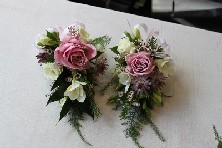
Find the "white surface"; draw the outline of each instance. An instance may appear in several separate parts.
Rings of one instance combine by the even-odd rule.
[[[168,85],[174,93],[174,96],[165,100],[165,106],[162,108],[157,108],[152,112],[154,121],[167,140],[165,143],[161,142],[149,126],[145,126],[141,134],[140,141],[143,146],[155,148],[215,148],[217,143],[214,139],[212,124],[215,124],[219,132],[222,133],[222,120],[221,116],[222,102],[222,66],[221,62],[222,50],[222,36],[221,34],[160,21],[112,11],[68,2],[64,0],[37,0],[33,1],[27,0],[20,1],[12,0],[0,0],[0,16],[1,20],[0,27],[0,51],[0,93],[1,97],[0,106],[0,147],[9,148],[88,148],[79,137],[77,133],[68,123],[66,118],[57,124],[59,116],[60,108],[56,102],[46,107],[47,98],[44,96],[49,93],[50,86],[50,82],[44,78],[41,67],[38,65],[35,57],[38,52],[32,45],[35,34],[43,32],[49,27],[58,25],[65,26],[71,24],[74,19],[84,22],[89,32],[94,36],[99,36],[107,34],[113,37],[110,47],[116,45],[125,29],[130,31],[127,21],[127,18],[132,25],[142,22],[146,23],[151,28],[158,28],[171,46],[171,52],[176,64],[176,72],[172,83]],[[126,139],[123,132],[124,128],[119,120],[118,113],[112,110],[112,106],[106,104],[107,99],[111,92],[104,96],[97,95],[96,99],[97,103],[100,108],[103,115],[95,123],[88,117],[83,123],[83,132],[86,138],[93,144],[95,148],[136,148],[130,138]],[[108,50],[110,66],[109,73],[114,66],[113,54]],[[108,73],[104,80],[108,80]]]
[[[218,8],[222,8],[222,3],[217,2],[209,0],[174,0],[175,2],[175,12],[182,11],[192,11],[205,10],[209,10]],[[173,0],[152,0],[153,3],[152,8],[153,12],[171,12],[172,10],[172,4]]]

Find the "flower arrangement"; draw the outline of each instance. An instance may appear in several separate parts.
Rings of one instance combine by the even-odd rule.
[[[111,85],[115,85],[116,94],[109,98],[108,103],[115,103],[115,109],[121,109],[120,119],[125,121],[121,123],[127,127],[124,131],[127,137],[131,137],[137,146],[141,148],[141,146],[138,141],[139,132],[145,124],[150,124],[151,126],[162,141],[166,141],[156,126],[151,119],[151,110],[157,105],[163,105],[162,99],[165,95],[163,94],[162,90],[165,85],[165,80],[173,74],[173,62],[169,55],[169,47],[165,40],[159,37],[159,32],[154,30],[148,31],[148,27],[144,24],[139,24],[133,28],[133,33],[125,32],[123,38],[119,42],[118,46],[114,47],[110,49],[116,54],[115,60],[117,63],[114,72],[112,80],[104,87],[103,92]],[[145,39],[142,38],[139,30],[139,26],[143,28],[146,35]]]
[[[96,105],[94,99],[94,88],[97,84],[96,76],[104,74],[108,66],[107,61],[102,55],[106,46],[110,42],[111,38],[107,36],[100,37],[93,40],[90,37],[89,33],[87,32],[84,24],[76,22],[64,29],[60,27],[59,29],[52,28],[46,29],[46,34],[42,35],[38,35],[36,41],[36,45],[40,52],[37,56],[36,56],[44,71],[44,75],[54,81],[52,86],[50,95],[48,95],[49,99],[47,105],[52,102],[58,101],[62,107],[60,115],[59,121],[68,114],[70,118],[69,121],[72,126],[76,129],[83,141],[90,145],[84,138],[80,130],[81,125],[79,121],[84,119],[84,112],[93,118],[93,119],[99,117],[101,114],[99,109]]]

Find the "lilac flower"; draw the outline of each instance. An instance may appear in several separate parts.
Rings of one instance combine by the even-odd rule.
[[[94,73],[98,76],[100,74],[104,74],[105,72],[105,70],[107,70],[109,65],[107,63],[107,59],[102,57],[103,58],[98,58],[95,63],[95,68]]]
[[[145,76],[140,76],[138,77],[133,77],[132,82],[132,88],[138,96],[138,94],[141,94],[145,93],[150,90],[151,81],[149,77]]]

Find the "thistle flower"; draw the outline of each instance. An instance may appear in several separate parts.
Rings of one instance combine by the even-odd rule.
[[[95,67],[94,71],[95,75],[99,76],[97,75],[101,74],[103,75],[105,72],[105,70],[107,70],[109,65],[107,63],[107,59],[103,57],[99,58],[98,58],[95,63]]]
[[[38,63],[45,63],[43,62],[47,59],[48,55],[47,53],[40,53],[36,56],[38,60]]]
[[[134,93],[138,94],[136,95],[145,93],[150,90],[151,81],[149,77],[145,76],[142,76],[138,77],[133,77],[132,82],[132,90],[136,92]]]

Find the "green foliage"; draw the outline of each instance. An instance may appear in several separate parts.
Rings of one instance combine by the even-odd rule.
[[[222,148],[222,141],[219,141],[217,148]]]
[[[58,101],[64,97],[64,93],[68,87],[70,85],[66,84],[64,84],[60,85],[55,91],[53,91],[49,98],[48,103],[47,101],[47,105],[52,102],[57,101]]]
[[[59,33],[57,32],[48,32],[47,30],[47,35],[46,36],[51,39],[51,40],[59,43],[60,41],[59,37]]]
[[[152,52],[156,51],[157,52],[163,52],[164,51],[162,47],[157,44],[157,39],[153,37],[152,36],[150,40],[149,38],[148,46],[149,44],[149,48]]]
[[[97,38],[92,41],[92,45],[94,45],[96,47],[98,45],[102,46],[104,48],[110,43],[111,39],[111,37],[107,36],[106,34],[105,36]]]
[[[115,61],[119,64],[115,64],[118,66],[116,67],[122,67],[127,66],[127,64],[125,58],[121,58],[119,59],[115,58]]]
[[[153,92],[153,100],[157,105],[161,105],[162,100],[161,95],[155,92]]]
[[[131,137],[135,144],[140,148],[142,148],[138,141],[138,137],[140,136],[140,131],[142,130],[143,126],[148,124],[152,127],[156,134],[160,139],[160,140],[164,142],[165,140],[164,138],[155,124],[152,122],[151,117],[150,109],[151,109],[150,105],[153,100],[152,101],[153,94],[152,92],[140,95],[135,95],[133,98],[133,100],[129,100],[127,97],[129,94],[129,92],[125,93],[124,92],[123,96],[115,95],[111,96],[108,101],[108,103],[115,103],[115,108],[113,109],[117,109],[120,108],[121,110],[120,115],[120,119],[125,121],[121,124],[126,126],[126,129],[124,130],[126,137]],[[134,104],[133,104],[135,100],[137,102],[142,105],[135,106]]]
[[[215,125],[213,125],[213,128],[215,136],[215,140],[217,140],[219,142],[217,148],[222,148],[222,137],[220,136],[219,135],[216,129]]]
[[[60,85],[68,83],[67,81],[66,83],[66,78],[71,77],[72,77],[72,74],[69,70],[64,67],[63,66],[63,71],[62,72],[57,79],[58,80],[55,80],[51,88],[51,90],[52,90],[59,86]]]
[[[146,119],[148,123],[152,128],[155,132],[157,136],[158,136],[161,141],[165,142],[166,141],[162,134],[161,133],[156,125],[152,122],[151,118],[148,118]]]
[[[145,111],[143,109],[142,111],[140,107],[136,107],[134,106],[130,107],[126,105],[123,109],[122,107],[120,118],[121,116],[121,120],[125,120],[122,124],[122,125],[126,125],[126,129],[124,131],[126,135],[126,137],[131,137],[135,144],[140,148],[142,148],[138,141],[138,137],[140,134],[140,130],[142,130],[143,125],[149,124],[153,129],[160,139],[160,140],[164,142],[165,140],[164,138],[157,127],[156,126],[152,121],[151,119],[149,110]]]
[[[116,103],[118,98],[118,97],[119,96],[116,95],[112,96],[109,98],[107,103]]]
[[[54,56],[51,54],[50,53],[44,61],[44,63],[53,63],[54,61]]]
[[[128,38],[130,42],[133,42],[134,41],[130,34],[130,33],[125,31],[124,33],[127,38]]]
[[[142,128],[143,127],[141,123],[138,120],[138,118],[140,114],[140,109],[137,107],[132,107],[132,109],[131,107],[129,111],[128,109],[127,115],[124,117],[123,115],[121,119],[124,120],[122,119],[126,120],[121,124],[126,126],[126,129],[124,131],[127,138],[130,137],[131,137],[133,141],[139,148],[144,148],[139,144],[138,139],[139,134],[140,136],[140,132],[139,132]]]
[[[117,54],[119,54],[118,50],[117,52],[118,46],[116,46],[109,49],[112,49],[110,50]]]
[[[92,97],[91,100],[90,98],[92,112],[94,117],[98,118],[101,114],[101,113],[98,107],[96,106],[95,101]]]
[[[73,105],[71,100],[68,98],[64,104],[60,113],[60,116],[59,121],[65,116],[67,115],[70,110],[72,106]]]
[[[126,86],[120,83],[119,82],[115,90],[118,91],[122,91],[125,87]]]
[[[83,115],[83,111],[82,113],[78,108],[77,106],[75,109],[74,107],[71,111],[70,117],[71,116],[69,121],[72,126],[76,129],[79,135],[84,142],[89,145],[92,146],[84,137],[80,129],[82,127],[79,121],[84,119]]]
[[[84,102],[82,103],[80,103],[76,106],[79,106],[82,111],[86,113],[94,119],[95,117],[98,118],[101,114],[99,108],[96,106],[94,98],[95,93],[93,89],[94,84],[95,86],[96,81],[95,76],[94,78],[92,71],[90,69],[84,74],[82,74],[81,79],[81,81],[83,81],[87,83],[88,84],[83,86],[83,87],[86,94],[86,98]]]

